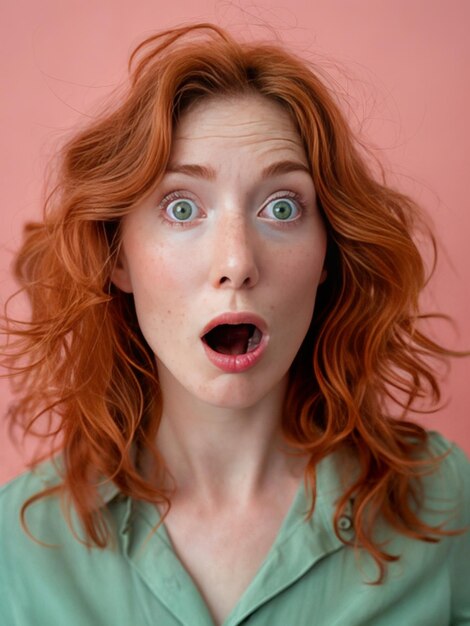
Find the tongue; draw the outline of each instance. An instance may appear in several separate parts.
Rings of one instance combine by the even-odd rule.
[[[248,345],[250,334],[250,325],[246,324],[232,325],[221,325],[212,330],[210,334],[210,344],[213,349],[220,353],[225,354],[237,355],[247,353]]]

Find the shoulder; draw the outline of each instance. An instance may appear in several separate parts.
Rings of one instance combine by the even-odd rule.
[[[428,431],[428,449],[430,457],[434,459],[442,459],[438,466],[439,475],[449,480],[468,477],[470,470],[470,462],[468,457],[464,451],[456,444],[450,441],[436,431]]]
[[[41,463],[31,470],[26,471],[1,486],[0,487],[0,508],[1,514],[0,519],[4,519],[4,516],[10,514],[24,503],[27,499],[44,490],[59,486],[61,483],[61,466],[60,459],[56,458]]]
[[[36,578],[37,582],[47,579],[49,570],[47,560],[51,558],[51,552],[44,550],[44,545],[57,545],[57,538],[61,541],[66,539],[63,518],[60,514],[60,505],[59,498],[42,498],[32,503],[25,512],[24,519],[28,533],[22,523],[21,514],[24,504],[28,499],[49,488],[60,485],[60,476],[52,461],[41,464],[34,469],[26,472],[0,487],[0,570],[0,623],[17,624],[14,614],[17,609],[16,604],[10,599],[13,597],[26,606],[31,598],[33,587],[31,583],[34,572],[42,572],[42,577]]]
[[[26,494],[31,495],[38,491],[48,487],[60,484],[61,480],[62,464],[60,456],[41,462],[32,469],[23,472],[14,478],[0,486],[0,505],[13,499],[20,498]]]
[[[470,462],[464,451],[458,446],[437,432],[431,431],[428,435],[428,456],[432,464],[422,479],[425,492],[425,502],[426,508],[432,507],[435,512],[449,510],[452,514],[452,525],[463,526],[470,524]]]
[[[131,587],[131,572],[126,559],[122,557],[121,546],[113,543],[107,551],[84,544],[85,535],[76,511],[64,490],[34,500],[38,493],[62,485],[62,472],[54,462],[47,462],[19,476],[0,488],[0,625],[51,624],[130,624],[137,605],[126,594]],[[127,502],[114,497],[109,518],[114,525],[115,519],[112,515],[128,515]],[[32,503],[24,513],[25,529],[22,524],[21,511],[25,502],[33,497]],[[90,574],[94,582],[90,586]]]
[[[16,551],[20,550],[23,545],[28,546],[33,542],[25,531],[22,524],[22,511],[24,511],[24,521],[31,534],[39,540],[47,543],[49,538],[64,530],[63,525],[64,520],[61,511],[60,499],[57,494],[32,500],[30,506],[24,507],[26,502],[46,490],[51,490],[55,487],[59,487],[62,481],[60,457],[43,462],[31,470],[27,471],[0,487],[0,549],[3,557],[14,544]]]
[[[428,439],[428,448],[430,453],[433,457],[437,457],[443,455],[450,459],[450,464],[452,465],[456,464],[461,465],[464,467],[469,465],[469,461],[467,456],[463,450],[455,443],[449,440],[437,431],[427,431]]]
[[[424,518],[432,523],[440,522],[445,530],[458,532],[445,538],[440,543],[442,549],[438,551],[439,558],[434,567],[428,568],[436,576],[438,571],[447,571],[447,584],[451,592],[450,604],[453,623],[470,623],[470,597],[468,591],[468,579],[470,572],[470,535],[468,531],[470,527],[470,462],[463,450],[440,435],[433,432],[429,434],[429,452],[435,458],[442,458],[434,472],[424,478],[425,498]],[[441,518],[436,517],[440,512]]]

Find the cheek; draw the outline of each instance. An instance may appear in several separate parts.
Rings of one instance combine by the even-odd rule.
[[[315,294],[318,285],[322,277],[326,248],[326,244],[322,238],[314,246],[309,242],[303,245],[300,244],[292,247],[285,255],[282,255],[282,259],[278,265],[278,273],[282,278],[287,293],[297,293],[305,299]]]
[[[168,247],[163,248],[155,245],[145,246],[141,241],[136,245],[128,245],[126,255],[131,262],[128,262],[137,316],[140,327],[147,341],[155,351],[157,347],[177,338],[181,335],[181,329],[185,329],[185,322],[190,303],[195,296],[196,274],[196,269],[194,265],[182,259],[180,254]]]
[[[189,274],[192,266],[183,260],[177,250],[173,250],[170,246],[160,246],[153,243],[147,244],[141,241],[132,241],[132,245],[129,245],[126,251],[135,299],[149,301],[153,299],[159,300],[181,295],[184,291],[191,278]]]
[[[311,243],[294,246],[285,257],[284,262],[278,266],[278,292],[281,298],[278,302],[277,313],[278,329],[282,338],[280,344],[292,351],[293,357],[304,339],[312,320],[317,290],[322,276],[326,247],[323,240],[319,240],[317,245],[312,247]]]

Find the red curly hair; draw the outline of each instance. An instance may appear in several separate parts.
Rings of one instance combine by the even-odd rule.
[[[412,236],[421,219],[415,203],[375,178],[337,103],[313,67],[276,44],[240,43],[220,28],[206,23],[164,31],[143,41],[130,57],[130,88],[112,110],[108,110],[63,147],[57,183],[46,202],[44,221],[26,226],[24,242],[16,260],[15,274],[30,300],[32,312],[29,322],[8,320],[8,333],[16,337],[8,361],[21,396],[11,412],[11,420],[30,434],[40,416],[48,416],[48,435],[59,436],[64,468],[61,485],[37,493],[25,503],[21,512],[38,499],[58,491],[71,501],[83,525],[88,544],[106,547],[111,533],[97,504],[97,479],[114,482],[124,494],[137,499],[171,505],[171,496],[156,485],[165,468],[154,445],[161,415],[161,399],[154,357],[138,327],[132,296],[117,290],[110,278],[120,249],[120,220],[157,185],[168,164],[175,124],[191,104],[213,96],[257,93],[280,104],[291,115],[304,145],[320,207],[328,233],[327,280],[318,290],[313,323],[291,368],[289,389],[285,401],[283,429],[286,440],[309,459],[305,475],[314,492],[309,515],[314,511],[316,464],[323,458],[339,448],[354,451],[359,461],[359,476],[338,501],[334,524],[339,537],[338,520],[349,499],[354,497],[355,544],[368,550],[378,562],[381,581],[387,561],[397,559],[374,542],[371,529],[379,515],[401,533],[426,541],[435,541],[446,531],[428,526],[419,519],[420,476],[433,465],[426,458],[427,434],[423,428],[405,418],[423,396],[438,403],[440,388],[427,358],[453,355],[420,332],[418,298],[426,280],[423,262]],[[153,455],[155,479],[145,479],[140,467],[144,453]],[[400,417],[391,417],[386,408],[392,401],[401,407]]]

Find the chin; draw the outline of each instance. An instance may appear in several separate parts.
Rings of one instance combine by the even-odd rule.
[[[267,386],[255,381],[252,377],[248,378],[244,377],[236,378],[232,375],[224,381],[220,379],[208,388],[205,393],[199,395],[199,400],[217,408],[233,410],[246,410],[254,407],[271,395],[277,395],[280,391],[279,386],[281,383]]]
[[[207,403],[216,408],[227,410],[231,410],[240,411],[247,410],[252,408],[263,399],[256,396],[252,398],[248,397],[245,395],[241,397],[235,397],[231,397],[211,398]]]

